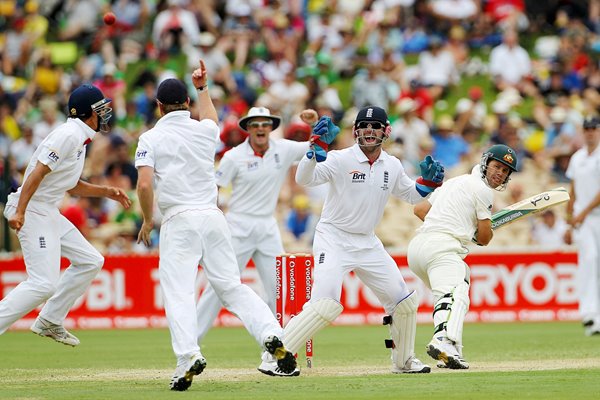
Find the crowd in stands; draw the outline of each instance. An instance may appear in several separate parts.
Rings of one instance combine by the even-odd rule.
[[[342,148],[352,143],[351,123],[359,107],[375,105],[388,109],[393,129],[386,150],[400,158],[409,174],[416,175],[418,161],[430,152],[446,166],[447,178],[470,171],[484,148],[500,142],[516,149],[521,163],[512,188],[522,191],[517,200],[553,186],[568,185],[564,174],[570,156],[581,146],[582,120],[600,110],[600,0],[531,0],[32,0],[0,0],[0,152],[5,191],[18,186],[35,146],[66,118],[66,102],[72,89],[89,81],[113,99],[114,116],[109,136],[98,135],[89,146],[84,177],[90,181],[123,187],[134,200],[137,173],[132,161],[138,137],[158,120],[154,94],[159,83],[169,77],[187,78],[202,57],[210,74],[209,92],[218,111],[222,129],[218,158],[248,136],[236,123],[253,106],[264,106],[283,119],[282,126],[274,134],[294,140],[307,140],[311,129],[297,119],[300,111],[308,107],[333,118],[344,130],[334,145]],[[103,252],[146,252],[135,240],[140,222],[139,210],[123,211],[113,201],[66,198],[62,212]],[[292,174],[282,193],[278,210],[288,252],[310,250],[311,233],[327,188],[302,189],[294,183]],[[517,228],[508,229],[492,245],[546,244],[563,223],[561,208]],[[378,233],[386,246],[404,249],[419,222],[407,206],[391,201]],[[109,26],[102,23],[102,15],[110,10],[116,15],[116,23]],[[511,190],[499,194],[499,205],[511,203]],[[219,198],[226,208],[227,189]],[[192,102],[197,93],[188,81]]]

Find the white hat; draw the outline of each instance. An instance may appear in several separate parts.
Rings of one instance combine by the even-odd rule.
[[[102,70],[102,75],[108,75],[113,76],[117,70],[117,67],[112,63],[107,63],[103,65]]]
[[[417,103],[413,100],[410,98],[403,98],[397,103],[396,108],[396,112],[400,114],[404,114],[413,111],[417,109]]]
[[[556,106],[551,110],[550,114],[550,118],[553,123],[564,123],[567,117],[567,113],[565,109],[562,107]]]
[[[259,117],[271,119],[273,123],[273,130],[279,126],[281,121],[281,117],[272,115],[271,114],[269,109],[265,107],[253,107],[249,110],[248,114],[239,120],[239,125],[243,130],[247,131],[247,125],[250,120]]]
[[[498,99],[492,103],[492,109],[494,113],[499,114],[505,114],[509,112],[511,107],[511,105],[506,101],[502,99]]]
[[[202,32],[198,37],[196,41],[195,40],[195,45],[204,46],[211,46],[216,42],[216,38],[215,37],[212,33],[208,32]]]

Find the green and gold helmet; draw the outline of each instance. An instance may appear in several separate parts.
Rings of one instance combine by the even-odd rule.
[[[500,162],[509,167],[510,171],[504,183],[497,189],[500,190],[504,190],[510,179],[511,173],[517,171],[518,160],[515,151],[508,146],[501,144],[491,146],[487,151],[483,153],[480,164],[482,178],[487,184],[486,172],[487,174],[487,167],[490,161],[493,160]]]

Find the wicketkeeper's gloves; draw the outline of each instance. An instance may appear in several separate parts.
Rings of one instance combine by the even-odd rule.
[[[315,158],[318,163],[326,160],[327,156],[328,147],[333,141],[340,131],[340,128],[334,124],[329,116],[322,116],[314,126],[312,132],[310,149],[306,154],[309,159]]]
[[[442,164],[435,160],[428,154],[419,164],[421,175],[416,181],[416,189],[424,198],[438,187],[442,185],[444,177],[444,168]]]

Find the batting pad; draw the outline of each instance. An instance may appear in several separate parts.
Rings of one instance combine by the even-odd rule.
[[[302,345],[317,332],[332,322],[341,314],[343,307],[340,303],[333,299],[329,298],[323,298],[314,302],[310,302],[305,305],[302,312],[292,318],[284,328],[284,345],[292,354],[296,354]]]
[[[463,281],[455,287],[452,293],[453,301],[448,318],[446,329],[448,338],[458,344],[462,344],[462,337],[464,320],[470,304],[469,293],[469,284]]]
[[[414,345],[416,333],[416,312],[418,308],[417,292],[413,291],[395,307],[389,326],[390,332],[394,345],[392,349],[392,360],[395,366],[402,369],[410,357],[414,355]]]

